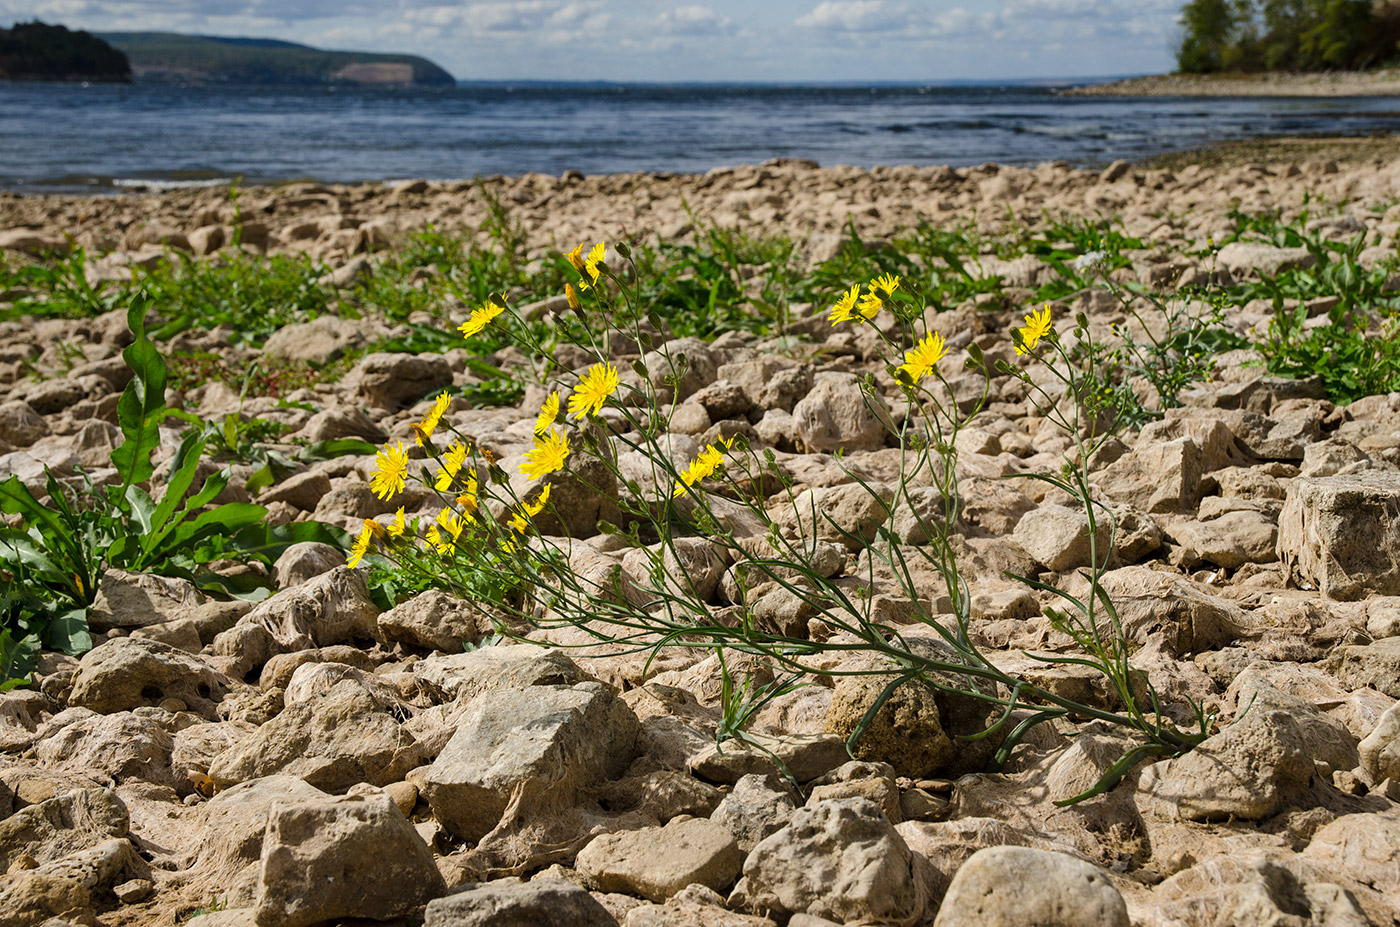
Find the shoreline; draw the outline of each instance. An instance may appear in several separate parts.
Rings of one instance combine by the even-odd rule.
[[[1059,90],[1062,96],[1086,97],[1107,96],[1144,97],[1180,96],[1187,97],[1359,97],[1400,96],[1400,69],[1393,68],[1370,72],[1290,73],[1207,75],[1170,74],[1133,78]]]

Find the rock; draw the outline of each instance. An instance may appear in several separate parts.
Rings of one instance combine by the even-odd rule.
[[[280,592],[258,605],[231,628],[215,637],[210,649],[214,654],[227,658],[225,671],[234,676],[242,676],[266,663],[274,655],[359,640],[372,639],[377,630],[378,608],[370,597],[363,573],[344,567],[337,568],[290,589]]]
[[[38,742],[35,748],[40,765],[44,768],[116,780],[120,782],[139,781],[189,790],[189,783],[176,780],[171,769],[172,736],[166,727],[152,717],[132,712],[121,712],[107,715],[86,715],[66,725]]]
[[[1367,616],[1366,629],[1373,639],[1380,639],[1400,636],[1400,597],[1391,596],[1372,599],[1367,606]]]
[[[0,821],[0,869],[8,869],[21,854],[26,854],[40,864],[63,858],[75,852],[91,848],[110,839],[127,837],[130,828],[129,813],[126,805],[110,789],[77,789],[22,808]]]
[[[1157,513],[1194,510],[1198,501],[1203,470],[1203,456],[1200,448],[1190,437],[1185,437],[1159,444],[1141,444],[1130,453],[1118,459],[1097,476],[1099,487],[1116,501],[1130,504],[1148,513]]]
[[[1287,574],[1322,591],[1327,597],[1348,601],[1363,597],[1368,592],[1390,595],[1400,595],[1400,481],[1391,475],[1370,472],[1344,476],[1293,479],[1288,488],[1286,501],[1279,519],[1278,552]]]
[[[448,896],[429,901],[425,914],[424,927],[618,927],[618,922],[588,891],[573,883],[557,879],[540,878],[528,883],[505,879],[480,884],[470,884]]]
[[[288,547],[276,560],[273,570],[273,578],[278,588],[284,590],[299,585],[346,564],[346,558],[343,552],[328,544],[317,542],[299,542]]]
[[[216,251],[223,247],[227,241],[227,233],[222,225],[209,225],[200,227],[189,233],[187,237],[192,251],[197,255],[207,255]]]
[[[1105,520],[1099,520],[1094,541],[1091,545],[1089,518],[1083,510],[1057,505],[1044,505],[1025,514],[1016,525],[1013,536],[1023,549],[1049,570],[1057,572],[1092,565],[1091,547],[1101,564],[1107,554],[1112,526]]]
[[[815,488],[803,491],[789,501],[785,493],[768,514],[780,527],[793,528],[804,538],[816,538],[841,544],[854,554],[875,539],[880,526],[887,520],[884,504],[894,499],[894,489],[886,484],[871,482],[863,486],[855,484]]]
[[[1340,876],[1374,890],[1394,902],[1400,889],[1400,818],[1393,813],[1357,813],[1344,815],[1319,828],[1303,852],[1302,859],[1330,877]]]
[[[374,267],[365,255],[358,255],[348,260],[345,264],[318,278],[318,284],[322,286],[339,289],[349,289],[367,282],[373,277]]]
[[[1117,609],[1126,637],[1135,643],[1144,644],[1153,634],[1162,633],[1168,650],[1179,655],[1219,648],[1234,642],[1244,629],[1246,616],[1238,606],[1205,593],[1189,581],[1144,567],[1133,566],[1110,571],[1101,578],[1102,585]]]
[[[1183,756],[1153,764],[1144,770],[1139,785],[1140,793],[1162,802],[1163,815],[1202,821],[1230,818],[1257,821],[1299,804],[1315,772],[1310,746],[1299,724],[1288,712],[1268,709],[1251,711]]]
[[[605,783],[598,791],[598,800],[605,809],[613,813],[632,811],[664,823],[681,816],[709,818],[720,803],[723,796],[717,789],[683,772],[670,769],[659,769],[646,773],[629,775],[614,782]]]
[[[204,825],[184,862],[193,879],[199,884],[217,888],[232,907],[252,907],[257,890],[258,870],[269,813],[275,805],[292,805],[327,798],[326,794],[297,777],[285,775],[273,775],[238,784],[219,791],[204,806]]]
[[[965,742],[964,738],[984,731],[990,715],[989,702],[917,682],[903,684],[891,694],[854,746],[854,755],[859,759],[889,763],[899,775],[917,778],[935,775],[980,771],[1000,742],[993,736]],[[826,730],[844,740],[849,737],[894,677],[883,673],[876,675],[838,675],[826,720]],[[921,656],[952,663],[950,647],[928,638],[905,637],[905,643]],[[982,685],[973,678],[927,670],[929,677],[956,689]],[[874,657],[842,664],[843,670],[877,670],[890,668]]]
[[[593,679],[564,654],[548,652],[532,644],[502,644],[462,653],[429,656],[414,665],[414,671],[420,687],[434,700],[468,702],[484,693],[500,689],[520,689],[539,686],[572,686]]]
[[[723,826],[704,819],[675,820],[662,827],[599,835],[578,853],[575,868],[596,890],[637,895],[661,903],[691,883],[698,883],[718,892],[726,892],[738,877],[744,858],[733,836]]]
[[[28,747],[36,738],[39,726],[55,712],[56,708],[40,691],[20,689],[0,694],[0,752]],[[4,812],[4,806],[0,803],[0,817]]]
[[[1378,783],[1387,778],[1400,781],[1400,702],[1388,709],[1368,736],[1360,742],[1358,749],[1360,766],[1373,783]]]
[[[974,924],[983,927],[1128,927],[1130,922],[1125,901],[1104,870],[1092,864],[1065,854],[1023,847],[1004,846],[980,849],[958,870],[951,883],[934,922],[935,927],[956,927]]]
[[[343,680],[324,695],[288,706],[281,714],[261,726],[255,734],[219,756],[209,767],[208,777],[221,789],[239,782],[280,773],[300,776],[312,785],[329,792],[342,792],[361,781],[380,786],[402,779],[408,771],[423,762],[422,748],[395,716],[375,701],[357,681]]]
[[[687,765],[696,776],[712,782],[732,783],[749,774],[774,775],[781,773],[773,758],[780,760],[797,782],[808,782],[845,763],[849,758],[843,739],[829,734],[806,735],[802,734],[766,734],[750,732],[757,745],[734,739],[720,746],[711,742],[699,753],[689,758]]]
[[[1169,528],[1170,539],[1178,545],[1174,561],[1189,567],[1210,564],[1232,570],[1249,563],[1272,563],[1278,559],[1276,549],[1277,530],[1274,521],[1262,512],[1248,507],[1224,512],[1215,517],[1206,518],[1203,503],[1201,519],[1197,521],[1184,521]]]
[[[1352,770],[1363,760],[1358,753],[1357,737],[1338,719],[1322,711],[1311,701],[1283,691],[1271,682],[1268,677],[1271,665],[1263,662],[1252,663],[1235,677],[1225,695],[1226,702],[1236,706],[1237,716],[1247,712],[1276,710],[1285,712],[1293,718],[1308,746],[1308,752],[1323,776],[1330,776],[1333,771]]]
[[[112,887],[112,892],[122,904],[130,905],[142,903],[156,894],[156,888],[155,883],[148,879],[134,879]]]
[[[101,632],[117,628],[139,628],[163,623],[204,602],[205,598],[193,584],[183,579],[147,573],[131,573],[119,570],[107,570],[99,582],[97,595],[87,617],[90,630]]]
[[[792,914],[803,913],[827,918],[838,923],[871,921],[884,924],[911,925],[919,922],[930,903],[929,872],[921,858],[911,851],[876,804],[863,798],[828,800],[797,810],[786,826],[757,845],[745,861],[743,869],[748,900],[753,910],[771,912],[780,920]]]
[[[682,401],[716,380],[717,366],[713,352],[707,343],[697,338],[685,337],[670,340],[641,358],[651,384],[657,391],[659,402]],[[667,380],[679,376],[679,382],[673,387]]]
[[[886,438],[895,428],[882,399],[878,396],[866,396],[854,374],[818,374],[811,390],[793,408],[797,439],[811,452],[873,450],[883,447]]]
[[[349,350],[365,345],[366,340],[360,323],[329,315],[323,315],[309,322],[286,325],[267,338],[263,350],[269,355],[294,362],[322,366],[340,357]]]
[[[445,884],[424,841],[387,795],[370,795],[272,804],[262,849],[259,885],[255,908],[257,923],[269,927],[301,927],[347,917],[386,920],[407,915],[445,891]]]
[[[261,493],[258,498],[259,504],[270,506],[275,503],[285,503],[303,511],[314,511],[322,497],[330,493],[332,489],[331,481],[325,474],[312,471],[307,471],[292,475],[282,482],[268,488]]]
[[[1218,262],[1237,276],[1245,275],[1257,271],[1260,276],[1275,276],[1284,270],[1309,268],[1316,265],[1318,258],[1305,247],[1285,248],[1252,242],[1234,241],[1222,247],[1217,254]]]
[[[72,244],[68,238],[50,232],[25,228],[16,228],[0,231],[0,250],[12,251],[38,257],[51,254],[58,255],[65,255],[71,250]]]
[[[1392,698],[1400,698],[1400,637],[1381,639],[1369,645],[1346,645],[1341,647],[1328,658],[1325,665],[1328,672],[1333,674],[1344,687],[1354,690],[1366,687],[1373,688]]]
[[[700,903],[680,899],[686,897],[685,892],[663,905],[645,904],[632,908],[627,912],[624,923],[625,927],[776,927],[775,922],[768,918],[736,913],[728,910],[723,906],[724,898],[718,898],[718,903]],[[789,922],[789,927],[804,927],[796,917]],[[808,923],[805,927],[818,927]]]
[[[46,420],[28,403],[21,399],[0,403],[0,443],[6,444],[21,448],[27,447],[49,434],[50,430]]]
[[[295,435],[311,444],[342,438],[359,438],[372,443],[382,442],[387,439],[387,434],[361,410],[349,408],[330,408],[314,414]]]
[[[810,783],[807,801],[809,805],[825,800],[843,798],[866,798],[878,804],[892,823],[897,824],[901,821],[901,796],[895,780],[895,770],[889,764],[857,761],[851,761]]]
[[[0,922],[10,927],[33,927],[55,917],[80,909],[89,908],[114,886],[135,877],[146,877],[150,872],[129,839],[113,839],[35,868],[16,872],[0,881]]]
[[[95,648],[81,659],[68,702],[104,714],[131,710],[142,706],[157,707],[169,699],[178,699],[191,710],[211,720],[217,717],[216,705],[232,682],[198,659],[179,649],[154,640],[128,637],[113,639]]]
[[[437,820],[457,837],[476,842],[496,827],[511,800],[527,801],[536,812],[540,805],[569,807],[581,789],[621,774],[633,758],[639,723],[629,707],[599,683],[587,682],[572,686],[538,686],[494,691],[490,698],[475,701],[436,760],[414,778]]]
[[[435,394],[451,386],[453,381],[451,367],[445,358],[437,354],[374,353],[365,356],[344,380],[344,386],[373,408],[395,410],[406,407],[431,394]]]
[[[710,816],[710,820],[725,827],[734,837],[741,851],[746,854],[761,841],[783,827],[797,807],[790,788],[783,785],[776,778],[753,774],[740,777]]]
[[[378,619],[379,629],[384,638],[447,653],[461,653],[466,643],[474,645],[492,630],[490,619],[469,603],[439,590],[428,590],[381,614]]]

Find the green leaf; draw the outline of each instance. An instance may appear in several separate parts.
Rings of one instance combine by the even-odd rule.
[[[318,442],[310,445],[296,455],[297,459],[305,463],[321,461],[349,455],[362,456],[373,455],[379,450],[378,446],[357,438],[342,438]]]
[[[43,643],[45,647],[72,655],[79,655],[92,649],[93,645],[86,618],[87,608],[78,608],[60,613],[50,620],[43,634]]]
[[[121,476],[123,488],[148,481],[155,472],[151,457],[160,442],[158,425],[165,415],[166,365],[159,352],[144,333],[145,299],[136,299],[128,312],[128,324],[137,339],[123,351],[123,358],[134,373],[118,403],[118,419],[123,435],[123,443],[111,452],[111,461]]]

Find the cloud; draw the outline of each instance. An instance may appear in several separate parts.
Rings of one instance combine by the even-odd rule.
[[[875,32],[905,28],[910,24],[911,15],[907,7],[889,5],[883,0],[825,0],[810,12],[796,20],[797,26],[821,30],[853,32]]]
[[[737,30],[732,20],[719,14],[709,7],[700,5],[685,5],[663,12],[653,23],[656,30],[669,35],[712,36],[734,34]]]

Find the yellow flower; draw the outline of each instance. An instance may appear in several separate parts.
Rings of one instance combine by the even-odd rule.
[[[480,306],[473,310],[468,320],[458,327],[465,337],[471,338],[483,331],[488,324],[506,310],[489,299]]]
[[[379,498],[386,501],[405,489],[408,464],[408,455],[401,441],[395,448],[386,447],[376,455],[377,468],[370,482],[373,493]]]
[[[1042,310],[1025,316],[1025,326],[1020,330],[1021,336],[1021,343],[1015,346],[1018,355],[1029,354],[1051,331],[1051,311],[1048,301]]]
[[[851,287],[837,302],[829,312],[828,318],[833,326],[854,319],[853,311],[860,294],[860,287],[856,285]]]
[[[466,488],[456,498],[457,504],[462,508],[465,515],[470,516],[475,513],[478,507],[478,485],[476,477],[473,475],[468,477]]]
[[[876,314],[883,308],[884,303],[875,292],[872,291],[867,293],[861,300],[857,306],[858,313],[867,321],[873,319]]]
[[[534,503],[523,503],[519,511],[511,518],[510,525],[517,531],[523,533],[529,528],[529,519],[532,519],[542,511],[549,499],[551,484],[546,484],[536,499]]]
[[[362,529],[352,547],[347,564],[352,569],[357,567],[368,551],[374,532],[373,527],[378,524],[371,519],[365,519]]]
[[[582,245],[578,245],[566,256],[571,264],[580,274],[584,273],[584,261],[582,255]]]
[[[571,396],[569,402],[569,414],[577,418],[599,414],[606,401],[616,390],[620,383],[618,371],[611,363],[605,364],[599,363],[591,366]]]
[[[558,429],[551,428],[547,433],[535,435],[533,448],[527,452],[519,470],[533,480],[562,469],[570,452],[566,435]]]
[[[581,268],[575,262],[575,267],[579,269],[588,279],[580,283],[579,287],[580,291],[586,291],[590,285],[596,283],[600,273],[598,265],[603,262],[606,252],[605,243],[599,242],[594,245],[585,259]],[[571,261],[574,259],[571,253]]]
[[[534,429],[535,434],[540,434],[552,427],[558,417],[560,406],[560,394],[555,390],[545,401],[537,417]]]
[[[398,537],[403,535],[406,530],[406,518],[404,509],[402,506],[397,509],[394,522],[388,528],[388,535],[391,537]]]
[[[884,291],[887,297],[892,296],[894,292],[900,285],[900,279],[897,275],[885,274],[872,280],[869,285],[872,292],[877,289]]]
[[[414,426],[417,446],[423,446],[434,432],[447,410],[452,398],[449,392],[445,391],[437,397],[432,407],[420,423]]]
[[[679,480],[673,492],[673,498],[681,496],[686,489],[713,475],[724,462],[723,453],[713,444],[708,444],[697,456],[679,475]],[[734,438],[730,438],[722,442],[726,448],[732,446]]]
[[[467,453],[467,447],[459,441],[455,441],[445,454],[443,460],[443,465],[436,478],[435,487],[438,491],[448,491],[464,463]]]
[[[444,554],[452,551],[456,542],[464,531],[468,523],[467,519],[460,517],[449,508],[443,508],[436,519],[436,525],[429,527],[426,533],[426,537],[429,542],[439,553]]]
[[[941,334],[934,332],[929,334],[905,354],[905,363],[898,368],[905,371],[916,383],[926,376],[931,375],[934,371],[938,362],[946,355],[948,348]]]
[[[568,304],[572,310],[579,310],[581,307],[581,302],[577,293],[571,283],[565,283],[565,293]]]

